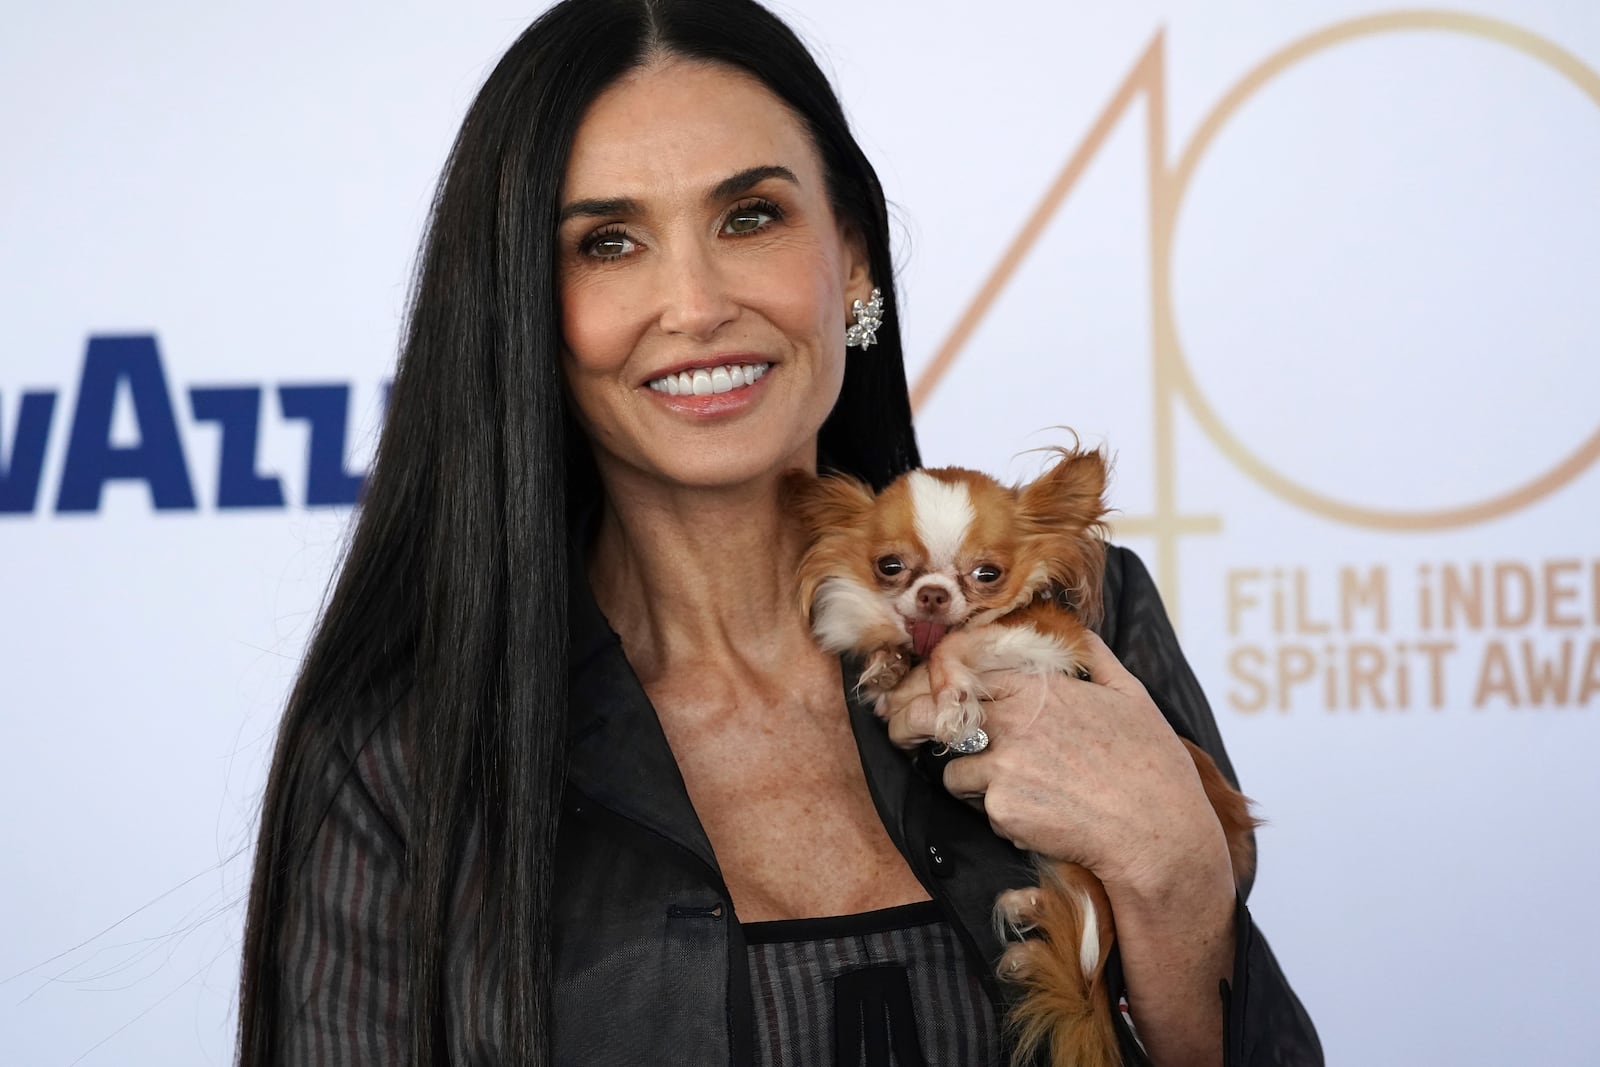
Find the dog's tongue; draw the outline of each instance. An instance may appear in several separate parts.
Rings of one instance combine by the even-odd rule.
[[[912,623],[912,636],[914,652],[920,657],[927,657],[945,635],[948,629],[946,625],[928,621],[917,620]]]

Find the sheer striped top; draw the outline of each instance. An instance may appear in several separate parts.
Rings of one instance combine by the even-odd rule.
[[[757,1063],[763,1067],[810,1067],[819,1063],[850,1067],[980,1067],[1001,1064],[1000,1034],[995,1011],[951,926],[944,919],[937,904],[929,901],[847,916],[744,924],[756,1020]]]

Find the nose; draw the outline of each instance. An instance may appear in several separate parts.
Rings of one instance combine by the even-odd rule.
[[[941,612],[948,606],[950,598],[948,591],[941,586],[929,585],[919,590],[917,596],[918,609],[925,612]]]
[[[684,335],[696,340],[708,340],[724,325],[737,316],[737,307],[726,284],[714,252],[694,243],[676,255],[665,258],[662,264],[664,273],[660,327],[668,333]]]

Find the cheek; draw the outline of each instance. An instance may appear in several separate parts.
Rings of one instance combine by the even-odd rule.
[[[626,363],[636,331],[631,329],[627,295],[619,286],[595,281],[562,284],[560,294],[562,333],[564,354],[563,359],[569,382],[575,387],[582,378],[614,373]]]
[[[845,324],[843,290],[838,258],[831,250],[808,240],[770,259],[750,278],[757,284],[751,295],[777,326],[792,337],[809,336],[828,353],[835,351],[842,362]]]

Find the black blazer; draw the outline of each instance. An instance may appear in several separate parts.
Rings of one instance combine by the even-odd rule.
[[[556,1062],[576,1067],[752,1063],[755,1035],[745,943],[718,866],[651,705],[584,583],[578,581],[571,605],[572,667],[567,800],[558,839],[554,1009]],[[404,845],[407,821],[406,755],[392,715],[375,730],[348,738],[344,761],[327,769],[328,808],[308,862],[301,870],[283,921],[280,1047],[286,1064],[391,1064],[403,1061],[405,1010]],[[847,666],[841,679],[871,794],[888,833],[961,937],[999,1011],[1007,995],[992,976],[1002,951],[989,920],[996,894],[1032,881],[1026,856],[994,834],[981,814],[945,793],[928,761],[906,759],[868,708],[851,699]],[[1114,546],[1108,554],[1102,635],[1130,672],[1140,678],[1177,732],[1204,747],[1233,778],[1210,708],[1181,654],[1153,582],[1136,556]],[[1236,971],[1219,994],[1227,1001],[1226,1062],[1230,1067],[1310,1067],[1323,1063],[1316,1031],[1253,922],[1241,896],[1236,913]],[[498,957],[474,955],[477,920],[468,890],[484,871],[467,871],[462,878],[448,964],[448,1038],[454,1064],[499,1064]],[[1143,1059],[1129,1042],[1128,1063]]]

